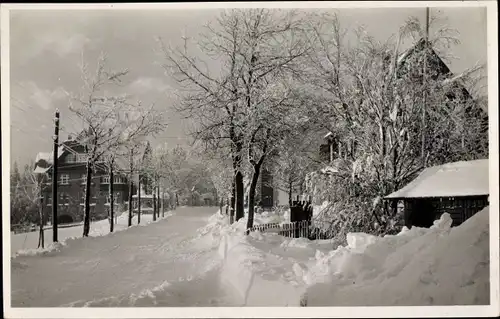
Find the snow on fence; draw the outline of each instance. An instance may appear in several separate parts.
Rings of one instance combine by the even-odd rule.
[[[310,223],[306,220],[302,221],[293,222],[285,223],[270,223],[258,225],[253,226],[249,231],[272,232],[276,232],[280,235],[287,237],[292,237],[296,238],[300,237],[309,238],[311,232],[310,229]]]

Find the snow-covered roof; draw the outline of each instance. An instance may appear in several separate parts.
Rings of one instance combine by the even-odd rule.
[[[48,163],[52,163],[53,155],[51,152],[39,152],[36,157],[35,162],[40,162],[38,161],[43,160],[47,162]]]
[[[421,172],[419,176],[403,188],[385,197],[386,199],[409,198],[448,197],[476,196],[485,195],[489,195],[489,172],[488,159],[480,159],[482,160],[464,161],[449,163],[443,165],[430,167]]]
[[[49,167],[44,168],[39,166],[36,166],[35,170],[34,168],[34,173],[37,174],[42,174],[47,172],[49,168]]]

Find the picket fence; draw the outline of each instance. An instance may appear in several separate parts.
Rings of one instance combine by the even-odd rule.
[[[310,223],[306,220],[304,221],[293,222],[285,223],[270,223],[258,225],[253,226],[250,231],[271,232],[277,233],[282,236],[298,238],[299,237],[309,238],[310,232]]]
[[[311,223],[305,220],[303,221],[283,223],[270,223],[255,225],[249,231],[256,231],[270,233],[277,233],[282,236],[286,237],[299,238],[299,237],[312,239],[313,240],[321,240],[332,239],[335,234],[335,230],[331,229],[326,230],[311,226]]]

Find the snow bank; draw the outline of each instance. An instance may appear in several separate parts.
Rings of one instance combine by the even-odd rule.
[[[219,254],[224,261],[221,276],[222,281],[240,297],[242,306],[299,306],[300,296],[304,293],[305,285],[302,280],[303,274],[307,267],[305,262],[314,257],[316,250],[321,249],[325,251],[331,248],[331,243],[327,241],[314,242],[301,238],[293,239],[284,237],[274,233],[251,232],[249,236],[244,235],[246,227],[246,217],[231,225],[226,227],[220,232],[221,236],[219,248]]]
[[[330,240],[313,241],[303,238],[292,239],[269,233],[252,232],[248,237],[244,235],[246,223],[245,218],[232,225],[218,223],[216,228],[219,241],[219,254],[224,260],[221,279],[240,296],[242,306],[399,306],[456,305],[489,304],[489,209],[486,208],[458,227],[451,228],[452,220],[449,214],[445,214],[430,228],[404,227],[399,234],[380,237],[362,233],[348,233],[346,246],[334,247]]]
[[[363,234],[348,234],[348,245],[337,249],[327,254],[317,253],[315,262],[304,275],[304,281],[310,285],[302,299],[307,301],[307,306],[404,306],[489,304],[489,209],[486,208],[458,227],[451,228],[452,219],[445,213],[429,230],[415,227],[410,230],[404,228],[399,235],[380,237]]]
[[[298,306],[301,294],[304,292],[303,287],[298,282],[294,282],[296,276],[293,270],[293,263],[289,263],[288,267],[284,265],[286,262],[278,257],[266,253],[252,245],[244,235],[238,236],[225,235],[220,245],[219,253],[224,260],[224,264],[221,273],[221,280],[227,286],[233,289],[241,300],[241,306]]]

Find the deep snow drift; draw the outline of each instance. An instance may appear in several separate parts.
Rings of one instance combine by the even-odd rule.
[[[243,235],[246,223],[245,218],[228,227],[223,217],[212,220],[210,228],[217,229],[217,237],[222,236],[218,252],[225,260],[221,278],[231,285],[243,304],[249,306],[291,306],[300,304],[310,306],[413,306],[436,305],[483,305],[489,303],[489,209],[486,208],[458,227],[451,228],[452,219],[446,213],[429,229],[414,227],[410,230],[404,228],[399,235],[380,237],[359,233],[347,234],[348,245],[334,249],[330,241],[311,241],[302,238],[292,239],[273,234],[255,232],[248,236]]]

